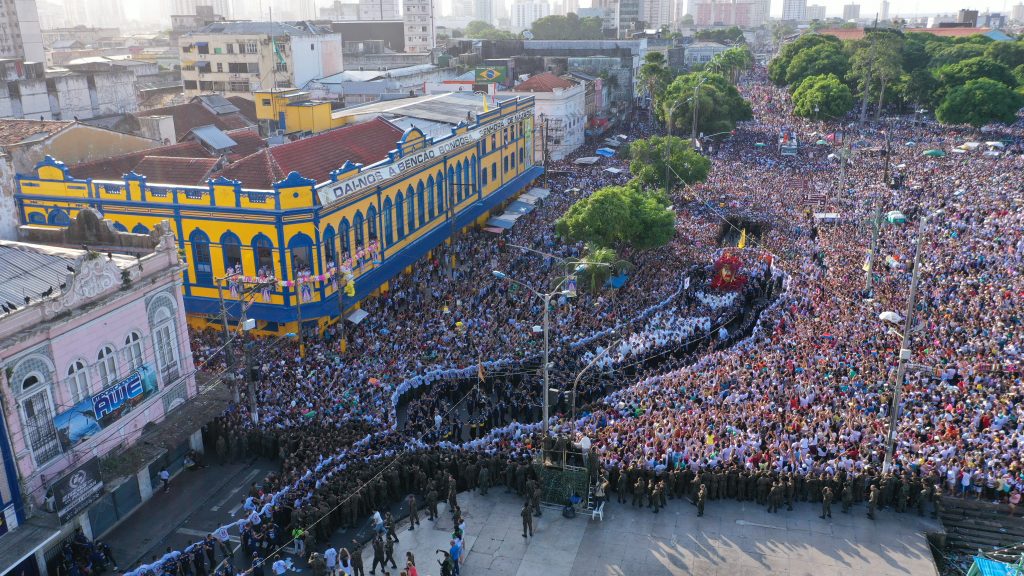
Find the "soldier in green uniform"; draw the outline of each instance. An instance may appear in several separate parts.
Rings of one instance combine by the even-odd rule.
[[[481,495],[487,495],[490,485],[490,471],[489,467],[485,465],[480,467],[478,477],[478,484]]]
[[[533,536],[533,515],[529,501],[525,501],[521,510],[521,515],[523,527],[523,533],[522,535],[525,539],[529,533],[530,538]]]
[[[940,485],[936,484],[932,490],[933,494],[932,497],[933,505],[932,518],[938,518],[943,512],[943,493]]]
[[[870,489],[869,497],[868,502],[869,503],[868,518],[875,520],[875,513],[877,509],[879,497],[879,489],[877,485],[872,485]]]
[[[428,513],[428,521],[434,521],[438,514],[438,493],[432,482],[429,486],[426,497],[426,501]]]
[[[538,483],[535,483],[531,497],[535,515],[539,517],[542,516],[541,503],[543,492],[542,486]]]
[[[910,485],[909,478],[904,477],[900,487],[897,503],[897,512],[902,513],[906,511],[910,497]]]
[[[828,518],[831,519],[831,507],[833,496],[832,488],[826,485],[822,492],[822,513],[820,517],[822,519]]]
[[[848,513],[852,506],[853,500],[853,492],[852,483],[849,481],[847,481],[844,486],[842,494],[842,513]]]
[[[644,496],[646,488],[645,481],[641,478],[637,478],[633,488],[633,493],[632,506],[634,507],[638,506],[643,507]]]
[[[793,501],[795,489],[795,485],[792,476],[785,479],[784,492],[785,502],[787,507],[787,511],[793,511]]]
[[[657,514],[662,503],[662,499],[664,496],[664,487],[662,483],[655,483],[652,479],[652,486],[650,502],[653,507],[653,512]]]
[[[701,484],[696,496],[697,516],[699,517],[703,516],[704,512],[704,508],[706,500],[706,489],[705,485]]]

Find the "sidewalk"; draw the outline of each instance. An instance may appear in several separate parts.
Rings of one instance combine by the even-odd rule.
[[[194,514],[201,511],[210,498],[233,481],[239,481],[245,471],[252,469],[252,465],[239,463],[220,466],[215,465],[196,471],[184,471],[171,479],[169,492],[163,493],[159,485],[155,485],[153,497],[101,539],[109,543],[121,569],[127,569],[150,560],[152,555],[162,555],[168,545],[179,543],[180,538],[171,538],[177,529]],[[209,530],[216,529],[216,525],[210,525]]]

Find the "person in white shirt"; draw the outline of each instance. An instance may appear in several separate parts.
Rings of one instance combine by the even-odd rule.
[[[283,576],[286,572],[288,570],[288,566],[284,560],[282,560],[280,556],[275,556],[276,560],[272,563],[272,569],[275,576]]]
[[[323,555],[326,563],[327,571],[328,576],[333,576],[336,574],[337,564],[337,552],[332,546],[324,551]]]

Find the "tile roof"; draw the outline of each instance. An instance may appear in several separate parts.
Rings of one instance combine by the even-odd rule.
[[[926,33],[944,37],[962,37],[980,34],[985,34],[993,30],[989,28],[963,27],[951,27],[949,28],[910,28],[902,30],[905,33]],[[848,28],[835,29],[819,29],[817,33],[823,35],[830,35],[842,40],[859,40],[865,36],[865,30],[862,28]]]
[[[253,100],[239,96],[231,96],[226,99],[237,108],[241,114],[253,123],[257,122],[256,106],[254,100]]]
[[[52,135],[74,123],[70,121],[21,120],[19,119],[0,119],[0,147],[12,146],[21,143],[34,136]]]
[[[271,189],[274,182],[279,181],[293,171],[318,182],[328,181],[330,172],[340,167],[347,161],[368,165],[386,158],[387,154],[394,149],[403,131],[380,117],[370,121],[343,127],[263,150],[231,164],[218,173],[223,176],[241,181],[243,187],[254,189]]]
[[[185,158],[210,158],[209,154],[200,142],[190,141],[151,149],[134,152],[109,158],[85,162],[73,165],[69,169],[71,175],[79,179],[87,179],[116,180],[132,170],[145,158],[150,155],[155,156]]]
[[[186,158],[159,156],[147,156],[138,163],[133,169],[136,173],[146,176],[149,184],[167,183],[185,185],[203,185],[210,176],[220,161],[216,158]]]
[[[173,116],[176,136],[179,140],[195,128],[207,125],[213,125],[222,130],[227,131],[251,126],[255,124],[240,112],[235,112],[218,115],[211,111],[198,100],[194,100],[184,104],[147,110],[137,115],[146,117],[166,115]]]
[[[512,91],[521,92],[552,92],[556,89],[564,89],[573,87],[575,84],[550,72],[545,72],[540,74],[535,75],[514,87]]]
[[[236,158],[241,158],[254,153],[267,146],[265,141],[256,130],[247,128],[225,132],[236,142],[236,146],[232,148],[231,153],[229,157]]]

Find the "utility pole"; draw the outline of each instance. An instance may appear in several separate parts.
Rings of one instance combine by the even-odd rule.
[[[246,361],[246,369],[247,387],[250,404],[250,414],[253,424],[257,425],[259,421],[258,413],[258,409],[256,401],[256,395],[254,375],[254,368],[252,354],[252,341],[247,341],[244,346]]]
[[[886,451],[883,464],[883,474],[891,472],[894,449],[894,436],[897,423],[897,416],[903,388],[907,365],[911,357],[911,338],[916,312],[916,302],[920,273],[920,256],[922,245],[925,240],[925,228],[927,221],[927,217],[922,215],[919,226],[915,251],[910,292],[908,299],[900,350],[898,367],[892,393],[892,404],[890,409],[889,422],[886,443]]]
[[[301,285],[296,282],[295,289],[295,293],[297,308],[297,332],[299,344],[300,357],[303,358],[305,357],[304,341],[302,321],[302,308]]]
[[[672,121],[672,114],[675,109],[674,105],[670,108],[668,117],[666,120],[666,131],[665,154],[664,162],[665,162],[664,178],[666,191],[666,195],[668,195],[671,189],[670,182],[670,151],[671,143]]]
[[[872,236],[869,255],[867,261],[865,280],[865,295],[869,294],[873,283],[873,264],[878,245],[881,223],[881,212],[882,206],[880,200],[875,199],[875,208],[871,223],[872,225]]]
[[[549,397],[550,393],[549,384],[549,309],[552,296],[562,292],[550,292],[543,295],[543,303],[544,306],[543,319],[544,351],[543,358],[543,402],[542,415],[543,419],[542,430],[545,437],[548,435],[549,422]]]
[[[223,292],[223,286],[222,282],[218,280],[218,294],[220,303],[222,327],[222,345],[224,350],[227,367],[229,371],[233,401],[237,404],[240,400],[240,394],[237,383],[235,380],[234,368],[235,362],[233,351],[230,341],[230,335],[226,307]]]
[[[886,150],[884,167],[883,176],[883,182],[884,186],[889,187],[890,179],[889,181],[890,163],[891,150],[890,143],[890,135],[888,129],[885,133]]]
[[[344,288],[342,284],[341,266],[336,264],[335,269],[336,292],[338,299],[338,311],[340,334],[340,352],[344,354],[347,350],[347,346],[345,330],[345,316],[344,318],[345,309],[343,301],[344,293]]]

